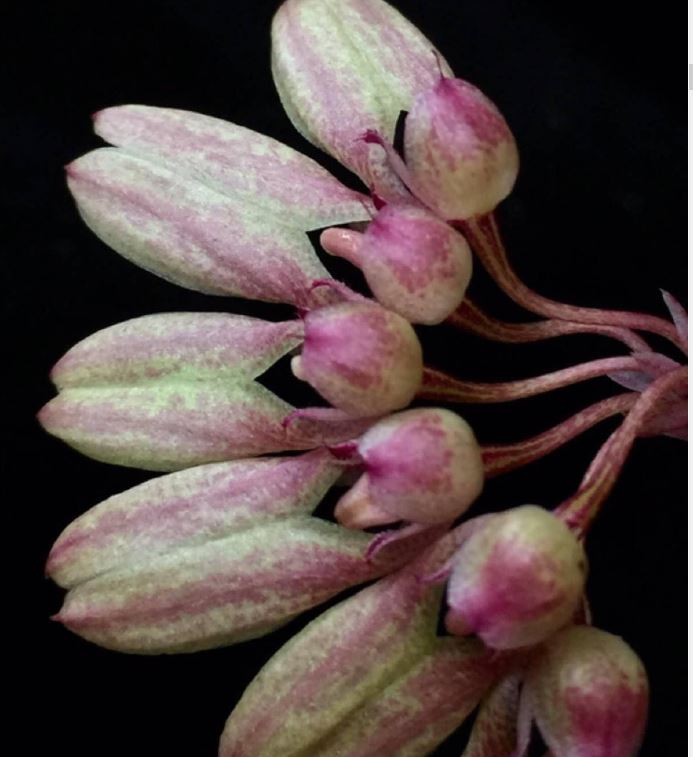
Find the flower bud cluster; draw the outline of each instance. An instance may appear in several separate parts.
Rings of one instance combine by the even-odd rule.
[[[516,143],[503,115],[481,91],[454,74],[421,33],[381,0],[284,0],[273,21],[273,73],[287,113],[304,135],[362,177],[372,197],[345,188],[313,161],[272,140],[232,124],[181,111],[135,106],[107,109],[96,116],[96,131],[114,146],[94,151],[69,165],[69,185],[85,222],[115,250],[147,269],[193,290],[295,305],[302,318],[280,323],[223,314],[160,314],[106,328],[72,348],[52,372],[59,394],[39,414],[47,430],[98,460],[172,473],[111,498],[80,518],[59,538],[49,558],[48,573],[69,592],[57,620],[101,646],[136,653],[187,652],[254,638],[350,586],[399,570],[328,611],[279,652],[250,687],[226,725],[220,755],[430,753],[505,674],[506,661],[522,658],[523,668],[486,708],[488,714],[508,695],[519,708],[517,754],[525,753],[532,719],[556,757],[628,757],[638,748],[646,717],[648,690],[643,664],[618,636],[574,624],[585,590],[587,560],[581,541],[557,515],[532,504],[471,519],[399,569],[469,509],[485,485],[484,455],[469,424],[455,413],[439,408],[405,409],[420,391],[424,374],[422,348],[412,324],[440,324],[462,304],[472,276],[472,255],[460,223],[489,214],[511,191],[520,168]],[[290,352],[293,375],[311,385],[331,407],[294,409],[259,383],[261,373]],[[331,280],[305,235],[319,228],[324,249],[360,267],[375,301]],[[347,467],[355,469],[355,484],[337,501],[334,525],[310,514]],[[441,593],[431,584],[447,578],[446,639],[435,633]],[[400,111],[406,111],[402,156],[391,146]],[[356,530],[397,523],[405,525],[372,539]],[[386,560],[375,561],[374,541],[381,545],[399,541]],[[681,397],[666,428],[680,433]],[[316,424],[310,434],[289,428],[296,419]],[[307,449],[306,455],[261,458],[257,455]],[[368,222],[363,232],[338,226]]]
[[[414,323],[433,324],[443,321],[461,304],[471,277],[471,254],[466,240],[447,223],[490,213],[512,190],[518,171],[518,152],[512,133],[499,111],[476,87],[462,80],[446,77],[441,73],[437,83],[416,97],[406,119],[404,137],[405,163],[380,134],[369,130],[364,136],[365,142],[380,144],[387,153],[393,170],[412,193],[401,192],[395,200],[388,189],[381,189],[390,202],[378,212],[361,239],[345,248],[327,232],[321,240],[328,251],[347,258],[362,270],[368,284],[378,301]],[[373,181],[376,197],[380,187]]]

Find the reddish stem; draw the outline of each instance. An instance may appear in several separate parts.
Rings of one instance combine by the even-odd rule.
[[[425,367],[421,388],[415,397],[419,399],[465,403],[489,403],[504,402],[533,396],[614,372],[638,370],[640,364],[635,357],[624,356],[595,360],[532,378],[506,382],[483,383],[459,380],[439,370]]]
[[[680,337],[674,324],[662,318],[651,315],[631,312],[582,307],[564,304],[544,297],[533,291],[522,282],[512,268],[500,236],[494,214],[458,222],[454,224],[463,230],[475,252],[488,272],[501,289],[514,301],[529,311],[552,318],[589,324],[607,325],[652,332],[661,335],[673,343],[683,351],[687,353],[687,345]]]
[[[628,329],[613,326],[581,323],[556,319],[550,319],[528,323],[510,323],[501,321],[490,316],[484,312],[475,304],[467,298],[447,320],[448,324],[490,340],[507,343],[525,343],[539,341],[569,334],[599,334],[619,340],[635,352],[650,351],[650,347],[644,339]]]
[[[540,434],[517,443],[504,445],[487,445],[482,448],[483,459],[487,478],[509,472],[542,458],[598,423],[614,415],[627,412],[637,400],[637,393],[626,393],[611,397],[589,406],[565,421]]]
[[[657,378],[640,396],[621,425],[609,438],[601,448],[595,457],[575,494],[567,499],[556,508],[555,512],[580,538],[584,537],[591,523],[614,486],[637,436],[646,425],[649,418],[667,394],[682,390],[687,381],[687,367],[681,367]]]

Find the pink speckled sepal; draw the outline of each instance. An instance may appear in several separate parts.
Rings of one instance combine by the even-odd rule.
[[[257,319],[218,313],[168,313],[134,319],[99,331],[76,345],[55,365],[51,377],[61,392],[39,412],[39,419],[45,429],[85,454],[102,461],[154,470],[171,470],[258,454],[319,446],[311,441],[290,439],[281,422],[294,408],[253,380],[279,358],[302,342],[303,328],[300,321],[272,323]]]
[[[342,467],[327,450],[316,450],[298,456],[248,459],[205,465],[155,478],[112,497],[97,505],[76,520],[65,529],[52,548],[46,568],[48,575],[64,588],[71,588],[106,572],[145,558],[149,559],[186,547],[199,546],[211,540],[222,539],[269,521],[311,512],[342,472]]]
[[[181,172],[176,163],[131,153],[121,148],[101,148],[81,157],[67,167],[68,183],[84,222],[109,246],[139,266],[181,286],[211,294],[228,295],[307,306],[313,304],[309,294],[311,281],[330,276],[316,256],[302,226],[292,226],[241,195],[226,194],[192,173]],[[363,206],[355,210],[357,217],[363,217]]]
[[[248,317],[223,313],[163,313],[129,320],[98,331],[72,347],[53,368],[50,377],[59,389],[84,386],[142,384],[161,379],[178,377],[211,378],[221,381],[256,378],[280,358],[301,343],[303,335],[302,322],[294,321],[276,323]]]
[[[133,385],[113,385],[67,388],[41,409],[38,418],[45,429],[82,453],[103,462],[158,471],[170,471],[201,464],[288,450],[311,448],[314,444],[290,441],[281,421],[293,408],[257,382],[251,381],[234,383],[212,380],[181,379],[177,377]]]
[[[477,641],[446,638],[438,638],[429,652],[423,655],[406,671],[401,674],[381,692],[367,699],[324,743],[324,755],[342,755],[350,757],[367,757],[371,755],[418,755],[429,754],[464,722],[484,694],[503,669],[503,661],[495,657]]]
[[[434,746],[459,724],[499,673],[479,643],[435,637],[440,590],[420,582],[418,572],[432,559],[444,559],[450,550],[443,544],[412,565],[366,589],[324,613],[289,642],[267,664],[250,685],[227,722],[220,744],[220,757],[238,757],[303,753],[352,755],[397,754],[402,743]],[[388,711],[398,715],[388,722]]]
[[[96,644],[119,651],[144,654],[188,652],[235,643],[263,635],[307,609],[351,586],[376,577],[379,573],[362,558],[367,537],[305,514],[267,520],[224,536],[176,547],[163,553],[143,554],[79,584],[67,594],[63,607],[55,618],[75,633]]]
[[[95,115],[94,126],[96,133],[112,145],[124,148],[128,152],[174,169],[176,173],[235,200],[247,202],[249,208],[259,208],[268,216],[293,228],[308,230],[343,223],[368,220],[368,210],[371,206],[369,198],[345,187],[327,171],[308,157],[273,139],[238,125],[208,116],[186,111],[138,105],[127,105],[104,109]]]

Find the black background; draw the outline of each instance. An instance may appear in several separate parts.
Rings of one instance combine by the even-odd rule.
[[[4,479],[18,478],[5,497],[6,605],[10,663],[18,663],[20,675],[6,690],[26,717],[15,752],[22,754],[119,755],[213,755],[226,715],[261,664],[308,616],[265,640],[191,656],[144,658],[121,656],[91,646],[46,619],[60,607],[60,592],[42,577],[43,562],[52,542],[68,522],[99,500],[148,478],[148,474],[92,462],[41,432],[33,416],[52,395],[47,371],[68,347],[95,330],[127,318],[164,310],[228,310],[280,317],[289,311],[202,296],[173,286],[138,269],[110,251],[81,224],[64,184],[62,166],[99,143],[90,130],[89,114],[105,106],[133,102],[195,110],[247,125],[317,157],[347,181],[354,180],[303,142],[281,110],[269,72],[269,24],[276,2],[163,1],[111,4],[65,0],[60,3],[27,3],[5,14],[3,49],[8,52],[9,74],[2,105],[3,205],[6,330],[10,345],[5,371],[18,381],[4,395],[8,440]],[[684,18],[626,2],[564,3],[499,0],[425,3],[401,0],[395,4],[432,38],[458,74],[481,87],[502,109],[521,146],[522,170],[515,192],[500,210],[501,222],[513,261],[527,282],[542,292],[567,301],[664,313],[658,286],[685,299],[684,176],[685,135],[683,53]],[[591,560],[590,593],[597,625],[625,637],[644,659],[652,681],[651,717],[643,755],[681,755],[683,747],[686,626],[684,620],[685,521],[684,444],[670,439],[641,440],[587,543]],[[520,378],[622,350],[599,337],[571,337],[539,345],[499,347],[441,328],[421,331],[429,360],[467,377],[491,380]],[[488,485],[477,510],[498,509],[530,501],[550,506],[569,494],[607,431],[606,423],[539,464]],[[510,406],[465,409],[481,441],[511,441],[536,432],[616,389],[605,378]],[[489,310],[506,317],[525,317],[491,287],[479,270],[472,289]],[[287,398],[300,401],[301,393],[290,387],[283,365],[269,377]],[[458,734],[439,753],[459,755],[463,741]]]

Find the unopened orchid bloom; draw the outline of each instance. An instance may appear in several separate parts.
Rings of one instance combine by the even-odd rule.
[[[472,275],[472,260],[470,248],[463,236],[430,212],[413,204],[407,205],[389,204],[380,210],[363,235],[353,231],[329,229],[321,235],[321,243],[327,251],[345,258],[361,268],[371,290],[380,303],[413,323],[432,324],[440,323],[456,309],[462,301]]]
[[[452,561],[447,595],[449,608],[446,618],[446,626],[451,633],[463,635],[475,633],[490,647],[498,649],[513,649],[541,642],[570,621],[583,594],[586,575],[586,559],[583,547],[565,525],[554,515],[537,506],[527,505],[501,513],[485,516],[468,524],[470,531]]]
[[[293,359],[292,370],[297,377],[307,381],[336,408],[354,417],[379,415],[404,407],[410,403],[420,386],[423,367],[421,346],[410,324],[398,315],[374,303],[348,302],[313,310],[305,316],[305,335],[301,356]]]
[[[277,322],[220,313],[165,313],[138,318],[100,330],[68,351],[51,373],[59,394],[38,415],[46,430],[97,460],[169,473],[109,498],[67,526],[50,553],[46,572],[68,592],[56,619],[82,637],[109,649],[140,654],[191,652],[259,637],[350,587],[375,582],[323,613],[283,646],[255,678],[225,723],[219,757],[427,755],[480,706],[464,757],[502,757],[525,749],[532,718],[556,757],[624,757],[636,750],[646,718],[647,682],[640,660],[619,638],[575,623],[585,598],[586,556],[583,540],[639,435],[685,436],[687,368],[672,357],[655,352],[635,330],[660,334],[683,352],[687,349],[687,312],[671,295],[664,294],[672,322],[654,316],[569,306],[543,298],[521,283],[509,264],[492,211],[514,186],[518,170],[516,143],[501,112],[474,85],[456,78],[433,44],[383,0],[285,0],[272,23],[272,72],[286,113],[301,133],[360,177],[364,191],[348,189],[312,160],[284,145],[235,124],[184,111],[129,104],[99,111],[94,130],[109,144],[68,165],[68,184],[86,224],[110,247],[142,267],[176,284],[213,295],[236,296],[295,306],[297,317]],[[415,325],[445,322],[494,341],[524,343],[580,332],[607,336],[631,351],[529,379],[490,383],[466,381],[426,366]],[[597,454],[574,493],[550,512],[532,504],[463,519],[481,493],[485,480],[538,460],[598,422],[616,415],[626,416]],[[514,444],[479,444],[469,423],[448,408],[408,406],[416,400],[471,404],[517,400],[597,376],[608,376],[628,391],[590,406],[552,429]],[[473,253],[510,297],[544,320],[509,325],[487,315],[467,297]],[[289,355],[294,378],[308,382],[329,406],[297,409],[259,382],[264,372]],[[360,267],[373,299],[331,278],[306,235],[319,229],[323,249]],[[313,513],[333,486],[351,484],[328,520]],[[403,155],[394,148],[395,126],[405,111]],[[442,601],[446,601],[445,632],[436,628]]]
[[[357,443],[356,450],[365,470],[352,489],[343,496],[335,510],[336,519],[347,526],[360,528],[402,520],[425,524],[449,523],[465,511],[482,491],[484,474],[480,448],[469,425],[459,416],[447,410],[431,408],[410,410],[395,414],[371,427]]]
[[[459,79],[441,76],[433,89],[421,93],[416,99],[406,119],[404,142],[406,158],[406,181],[416,196],[444,218],[450,220],[463,219],[490,212],[510,193],[518,173],[518,154],[514,138],[502,115],[483,93],[469,83]]]
[[[525,676],[521,699],[520,742],[523,755],[528,741],[531,721],[535,721],[545,742],[554,754],[563,757],[631,757],[636,754],[641,742],[647,717],[649,688],[644,666],[633,650],[618,636],[587,626],[574,626],[561,632],[539,648]]]

